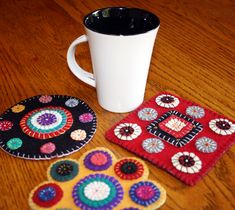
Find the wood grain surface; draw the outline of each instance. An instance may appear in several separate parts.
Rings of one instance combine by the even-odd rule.
[[[21,100],[39,94],[64,94],[79,97],[88,103],[97,114],[98,120],[98,128],[93,140],[84,148],[78,152],[68,157],[79,158],[84,152],[97,146],[105,146],[113,151],[119,157],[134,155],[104,139],[104,131],[128,114],[114,114],[102,109],[97,102],[95,89],[76,79],[68,69],[66,59],[66,54],[68,47],[73,40],[84,33],[82,19],[84,15],[98,8],[112,6],[123,6],[144,8],[158,15],[162,21],[154,49],[146,91],[145,99],[148,99],[159,91],[170,90],[185,98],[199,103],[224,115],[234,119],[235,115],[234,109],[235,89],[234,79],[235,75],[235,0],[193,0],[144,0],[108,0],[53,0],[42,0],[38,1],[24,0],[0,0],[0,80],[0,113],[4,112],[7,108]],[[166,188],[168,195],[166,203],[161,209],[209,210],[222,209],[228,210],[235,209],[235,147],[232,147],[218,162],[214,168],[194,187],[187,186],[166,172],[147,162],[151,172],[150,178],[158,180]],[[29,209],[27,202],[28,195],[32,188],[46,179],[46,168],[55,160],[45,161],[32,161],[15,158],[0,150],[0,210],[24,210]],[[82,67],[91,71],[91,64],[88,45],[83,43],[77,51],[77,58]]]

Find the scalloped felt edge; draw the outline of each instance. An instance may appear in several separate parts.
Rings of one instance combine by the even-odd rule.
[[[159,183],[154,180],[149,180],[148,178],[149,174],[149,170],[147,166],[144,161],[138,158],[134,157],[126,157],[117,159],[113,153],[105,147],[99,147],[88,151],[81,156],[78,160],[69,158],[58,160],[49,165],[47,172],[47,180],[38,185],[30,192],[28,200],[29,206],[33,209],[42,210],[66,208],[79,209],[74,203],[72,196],[73,186],[74,188],[75,184],[85,177],[92,174],[98,174],[96,173],[108,175],[114,177],[122,185],[124,192],[124,199],[113,209],[122,209],[127,208],[131,206],[135,208],[146,210],[150,210],[159,208],[165,203],[166,199],[166,191]],[[149,181],[156,185],[159,190],[160,190],[161,194],[159,199],[150,205],[146,207],[137,204],[133,202],[129,196],[129,191],[131,186],[136,183],[141,181]],[[63,198],[57,203],[51,207],[47,208],[41,207],[33,202],[32,198],[35,192],[40,186],[49,183],[54,183],[60,186],[63,191]],[[140,162],[143,166],[144,172],[141,177],[134,180],[124,180],[117,176],[114,169],[115,164],[120,161],[125,159],[131,159]],[[79,164],[79,171],[77,175],[72,179],[68,181],[62,181],[64,182],[57,181],[50,176],[50,171],[53,165],[64,160],[69,160]],[[89,169],[85,167],[84,162],[85,157],[90,153],[94,151],[98,151],[99,150],[106,151],[111,155],[112,159],[112,165],[108,169],[101,171],[94,171]]]

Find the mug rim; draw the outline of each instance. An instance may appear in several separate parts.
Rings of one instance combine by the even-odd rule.
[[[119,36],[130,36],[144,34],[150,31],[157,29],[160,25],[160,20],[158,16],[151,12],[147,10],[141,8],[129,7],[124,7],[120,6],[122,7],[107,7],[101,8],[94,10],[86,15],[84,16],[83,20],[83,24],[85,27],[85,28],[97,33],[106,35]],[[106,33],[96,30],[88,25],[87,25],[86,21],[88,18],[89,17],[95,13],[99,12],[107,9],[117,9],[122,10],[120,9],[126,10],[124,9],[131,10],[137,10],[143,12],[152,16],[156,18],[156,22],[155,26],[152,26],[152,28],[143,32],[136,33],[130,34],[126,34],[124,35],[120,34]]]

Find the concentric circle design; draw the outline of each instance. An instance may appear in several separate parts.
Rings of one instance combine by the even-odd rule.
[[[184,151],[186,152],[179,152],[172,156],[171,160],[174,167],[178,170],[184,173],[187,173],[192,174],[197,173],[201,170],[202,166],[202,162],[199,158],[199,157],[194,154],[195,153]]]
[[[124,194],[123,188],[122,187],[118,181],[114,177],[102,174],[94,174],[85,177],[76,184],[73,189],[73,193],[72,193],[75,205],[79,207],[84,210],[93,209],[112,209],[120,203],[123,198]]]
[[[129,192],[129,195],[132,200],[133,201],[138,204],[145,207],[150,205],[157,201],[160,197],[160,191],[156,185],[149,181],[142,181],[132,185],[132,186]]]
[[[226,136],[227,135],[233,135],[231,134],[235,133],[235,124],[234,124],[230,121],[227,119],[220,118],[216,119],[210,120],[209,125],[210,129],[216,133],[220,135]]]
[[[168,94],[163,94],[159,95],[157,98],[156,96],[155,102],[160,106],[166,108],[174,108],[178,106],[180,102],[178,98],[172,95]]]
[[[112,164],[112,159],[111,155],[107,152],[102,150],[95,150],[97,151],[93,151],[89,153],[88,153],[84,159],[84,163],[85,167],[91,170],[96,171],[100,171],[108,169]]]
[[[53,206],[59,202],[62,198],[63,196],[63,192],[59,185],[58,185],[54,183],[48,183],[42,185],[35,190],[32,197],[32,201],[37,205],[40,207],[48,208]]]
[[[118,125],[117,125],[114,130],[114,132],[115,136],[121,140],[131,141],[131,140],[135,139],[142,133],[142,129],[141,128],[138,124],[134,123],[122,123]]]
[[[116,163],[114,167],[114,172],[115,170],[116,175],[122,179],[127,180],[132,180],[140,178],[143,174],[144,173],[144,169],[143,164],[138,161],[134,159],[122,159]]]
[[[24,116],[20,122],[20,126],[23,132],[32,137],[40,139],[46,139],[55,137],[60,135],[67,131],[72,126],[73,122],[73,118],[70,112],[62,107],[56,107],[51,106],[47,107],[36,109],[30,112]]]
[[[50,169],[49,173],[52,178],[57,181],[62,182],[68,181],[73,179],[76,175],[77,176],[79,168],[77,162],[70,160],[62,160],[55,162],[50,168]]]
[[[11,107],[0,116],[0,148],[13,156],[28,159],[36,159],[43,160],[58,157],[62,157],[77,151],[88,143],[92,138],[96,130],[97,123],[96,120],[96,115],[92,109],[82,100],[70,96],[58,95],[38,95],[21,101]],[[82,117],[83,122],[80,121],[79,116],[85,113],[87,114]]]

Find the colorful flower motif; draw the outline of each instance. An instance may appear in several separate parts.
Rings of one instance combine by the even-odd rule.
[[[142,120],[146,121],[150,121],[156,119],[158,114],[156,110],[152,108],[145,108],[141,110],[138,112],[138,117]]]
[[[72,98],[70,99],[68,99],[65,103],[66,106],[71,108],[76,107],[79,103],[80,102],[76,99]]]
[[[12,150],[16,150],[20,148],[23,144],[22,140],[19,138],[12,138],[6,142],[8,143],[6,144],[8,148]]]
[[[145,151],[149,153],[157,153],[161,152],[164,148],[164,142],[163,144],[162,140],[155,138],[149,138],[147,139],[142,142],[142,146]]]
[[[214,119],[209,122],[209,126],[211,130],[218,134],[223,135],[230,135],[234,133],[235,131],[235,124],[234,124],[230,121],[229,120],[220,118],[221,119]]]
[[[100,171],[108,169],[112,164],[112,158],[110,154],[108,152],[100,150],[96,150],[89,153],[88,153],[84,159],[84,163],[85,167],[93,171]]]
[[[184,152],[178,152],[180,153],[176,153],[171,159],[173,166],[178,170],[185,173],[191,173],[189,174],[197,173],[199,172],[202,166],[202,163],[198,156],[197,157],[194,153]]]
[[[42,185],[35,190],[32,197],[32,201],[37,205],[41,207],[48,208],[53,206],[59,202],[62,198],[63,196],[63,192],[59,185],[58,185],[54,183],[48,183]]]
[[[93,118],[93,115],[90,113],[85,113],[79,116],[79,121],[83,123],[85,123],[92,122]]]
[[[132,201],[133,201],[139,205],[144,206],[146,206],[145,207],[150,205],[157,201],[160,197],[160,191],[156,185],[149,181],[142,181],[132,185],[130,190],[129,191],[129,195]]]
[[[210,153],[214,152],[217,148],[217,143],[213,140],[207,137],[202,137],[198,139],[197,138],[195,145],[197,149],[198,150],[204,153]]]
[[[43,144],[40,148],[40,152],[44,154],[49,154],[53,153],[56,149],[56,147],[54,143],[50,142]]]
[[[186,114],[194,118],[201,118],[205,116],[205,112],[204,109],[198,106],[189,106],[186,110]]]
[[[138,161],[134,159],[122,159],[116,163],[114,167],[114,172],[115,170],[116,175],[122,179],[127,180],[132,180],[140,178],[143,174],[144,173],[144,169],[143,164]]]
[[[5,131],[9,130],[13,127],[13,123],[11,121],[5,120],[4,121],[0,121],[0,131]]]
[[[155,100],[156,103],[160,106],[166,108],[173,108],[177,107],[179,103],[179,99],[177,97],[167,94],[161,94],[163,95],[159,95]]]
[[[71,132],[70,136],[73,140],[77,141],[81,141],[86,139],[87,135],[85,130],[80,129],[76,129],[78,130],[73,130],[75,131]]]
[[[42,103],[48,103],[52,101],[52,96],[48,95],[42,95],[41,97],[40,95],[39,101]]]
[[[48,107],[47,107],[36,109],[30,112],[23,117],[20,122],[20,126],[23,132],[30,136],[34,138],[42,139],[46,139],[55,137],[60,135],[66,132],[72,126],[73,122],[72,114],[67,110],[62,107],[56,107],[50,106]]]
[[[62,182],[68,181],[73,179],[76,175],[77,177],[79,167],[78,166],[77,162],[72,160],[61,160],[56,162],[50,167],[50,171],[49,173],[52,178],[57,181]]]
[[[119,139],[124,140],[128,140],[128,141],[132,140],[136,138],[140,135],[142,131],[140,126],[136,124],[130,123],[121,123],[123,124],[119,124],[114,130],[114,133]]]
[[[148,126],[147,129],[151,134],[155,135],[177,147],[181,147],[185,145],[191,141],[197,134],[203,130],[203,128],[202,124],[188,117],[177,111],[173,110],[171,110],[159,117]]]
[[[95,174],[87,176],[81,180],[74,186],[73,191],[72,193],[75,205],[80,208],[85,210],[92,209],[112,209],[120,203],[123,198],[124,194],[123,188],[122,187],[118,181],[114,177],[103,174]]]
[[[18,105],[13,106],[11,109],[13,113],[18,113],[22,112],[25,108],[25,106],[20,104],[16,104]]]

